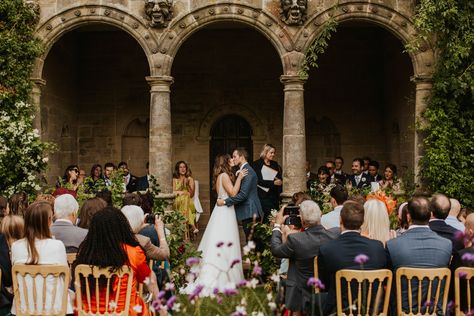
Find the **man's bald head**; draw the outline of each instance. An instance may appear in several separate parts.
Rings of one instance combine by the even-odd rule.
[[[449,198],[443,194],[438,193],[433,195],[431,200],[430,203],[430,210],[434,218],[443,220],[446,219],[449,213],[451,208],[451,204]]]
[[[456,217],[457,217],[460,212],[461,208],[461,205],[458,200],[452,198],[448,199],[450,200],[451,207],[449,213],[449,215]]]
[[[466,228],[472,230],[470,231],[474,231],[474,213],[470,213],[472,214],[469,214],[466,218],[465,226]]]

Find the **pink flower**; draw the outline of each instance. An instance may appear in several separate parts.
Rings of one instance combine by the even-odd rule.
[[[200,260],[199,258],[195,257],[191,257],[186,260],[186,265],[188,266],[192,266],[198,264],[199,264]]]
[[[450,311],[454,311],[455,305],[454,301],[452,300],[450,300],[447,305],[447,309]]]
[[[177,297],[175,296],[171,296],[168,300],[166,304],[167,308],[170,310],[172,309],[177,299]]]
[[[462,271],[458,273],[459,277],[460,278],[466,278],[467,274],[467,272]]]
[[[260,266],[256,265],[255,265],[253,269],[252,274],[256,275],[257,276],[261,275],[262,273],[262,268]]]
[[[231,288],[227,289],[224,289],[224,295],[229,296],[237,295],[238,294],[238,290],[236,289]]]
[[[369,259],[370,258],[366,255],[364,254],[360,254],[358,255],[354,258],[354,262],[359,264],[363,264],[367,262]]]
[[[192,292],[192,293],[188,295],[188,300],[191,301],[198,297],[202,290],[203,290],[204,286],[199,284],[195,288]]]
[[[462,261],[473,262],[474,262],[474,254],[472,253],[466,253],[461,257]]]
[[[310,277],[307,282],[307,286],[316,288],[321,289],[325,289],[325,285],[323,284],[319,278]]]
[[[457,240],[463,240],[465,236],[463,231],[459,231],[459,230],[454,233],[454,238]]]
[[[246,286],[248,281],[244,279],[240,281],[236,284],[237,289],[238,288],[244,287]]]

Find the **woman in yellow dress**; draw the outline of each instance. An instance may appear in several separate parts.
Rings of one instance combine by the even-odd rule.
[[[196,218],[196,210],[193,201],[195,186],[194,181],[192,177],[192,173],[186,162],[182,161],[178,161],[175,166],[175,169],[173,175],[173,191],[176,195],[174,205],[175,209],[181,212],[186,219],[188,225],[192,226],[192,232],[196,235],[199,231],[196,226],[195,222]]]

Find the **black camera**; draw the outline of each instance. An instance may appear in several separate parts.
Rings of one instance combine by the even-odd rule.
[[[299,216],[299,206],[293,204],[289,204],[289,205],[285,207],[283,211],[283,216],[288,215],[288,216],[285,220],[284,224],[287,225],[293,225],[299,227],[301,227],[301,220]]]
[[[151,213],[150,213],[148,214],[147,215],[145,221],[147,224],[151,224],[151,225],[155,224],[155,214]]]

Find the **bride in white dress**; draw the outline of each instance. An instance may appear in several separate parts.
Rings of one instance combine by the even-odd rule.
[[[203,286],[200,296],[207,296],[214,292],[216,288],[220,293],[227,289],[234,288],[236,284],[244,278],[241,260],[241,254],[240,239],[237,221],[234,206],[216,206],[215,206],[199,246],[197,250],[202,251],[202,258],[198,266],[194,267],[191,271],[196,273],[196,279],[188,284],[184,291],[191,294],[197,286]],[[242,178],[248,174],[246,170],[240,172],[236,179],[231,170],[234,164],[230,155],[221,155],[216,158],[213,173],[213,185],[217,192],[219,198],[224,199],[230,196],[235,196],[239,191]]]

